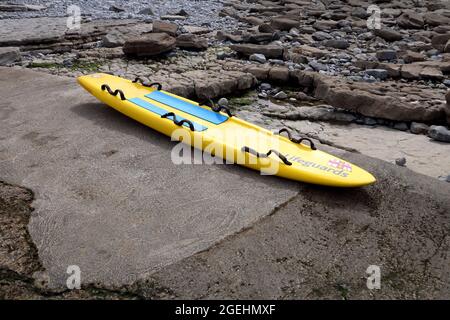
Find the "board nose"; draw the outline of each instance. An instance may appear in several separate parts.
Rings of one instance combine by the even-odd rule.
[[[376,178],[370,173],[364,170],[365,174],[361,176],[360,181],[360,182],[359,186],[363,186],[370,185],[376,182]]]
[[[87,87],[87,76],[81,76],[77,78],[77,82],[85,89],[89,91]]]

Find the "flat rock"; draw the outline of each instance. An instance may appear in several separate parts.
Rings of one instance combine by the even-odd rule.
[[[102,42],[103,46],[109,48],[120,47],[124,45],[127,37],[124,34],[117,30],[112,30],[102,38]]]
[[[395,30],[383,27],[384,28],[378,29],[374,29],[373,32],[376,36],[378,36],[387,41],[391,42],[398,41],[403,39],[403,35],[399,32],[395,31]]]
[[[205,27],[201,27],[195,26],[185,25],[183,27],[187,33],[198,34],[203,34],[208,33],[211,31],[210,29]]]
[[[448,33],[440,34],[435,34],[432,39],[432,46],[438,50],[442,52],[444,52],[444,50],[448,41],[450,40],[450,32],[446,32]]]
[[[258,53],[262,54],[267,58],[274,58],[274,59],[283,57],[283,51],[284,51],[283,47],[275,45],[267,45],[247,44],[235,44],[230,46],[231,49],[237,52],[246,56],[250,56],[251,54]]]
[[[8,65],[21,60],[20,49],[17,47],[0,47],[0,66],[3,66]]]
[[[424,19],[427,24],[431,26],[435,26],[450,25],[450,18],[436,12],[429,12],[424,14]]]
[[[124,45],[127,39],[138,37],[144,34],[151,32],[153,28],[152,24],[141,23],[135,24],[124,26],[120,26],[112,28],[107,34],[102,37],[102,46],[109,48],[113,48],[120,47]]]
[[[330,77],[311,72],[299,70],[290,72],[290,79],[297,82],[299,86],[308,88],[313,91],[316,98],[324,100],[332,106],[346,110],[359,113],[369,117],[380,118],[399,121],[412,121],[425,122],[440,121],[444,120],[445,115],[444,111],[445,105],[442,100],[442,94],[432,90],[418,90],[412,85],[403,84],[401,87],[393,82],[371,83],[354,83],[334,77]]]
[[[313,25],[314,28],[319,31],[323,31],[328,32],[336,28],[338,23],[336,21],[326,20],[317,20]]]
[[[350,45],[347,40],[341,39],[331,39],[323,42],[323,44],[325,47],[329,47],[339,49],[347,49]]]
[[[221,41],[224,41],[228,40],[234,43],[240,43],[244,41],[244,37],[242,33],[230,33],[219,30],[216,34],[217,39]]]
[[[3,11],[11,12],[24,11],[41,11],[46,9],[48,7],[41,5],[21,4],[0,4],[0,12]]]
[[[180,48],[194,50],[206,50],[208,47],[208,43],[207,39],[194,34],[185,33],[187,34],[182,34],[177,37],[176,40],[176,46]]]
[[[424,24],[424,20],[422,15],[414,12],[409,11],[404,13],[399,17],[397,18],[397,22],[400,27],[408,29],[419,29],[423,28]]]
[[[153,20],[153,32],[156,33],[166,33],[172,36],[176,36],[178,28],[178,27],[176,24],[163,21],[159,20],[155,20],[154,22]]]
[[[271,20],[271,25],[274,29],[284,31],[289,31],[290,29],[298,27],[300,24],[298,21],[287,18],[277,17]]]
[[[25,49],[37,49],[54,48],[55,44],[71,42],[70,48],[73,48],[76,42],[83,43],[87,41],[84,39],[90,39],[90,41],[99,40],[105,35],[113,29],[119,27],[133,26],[137,24],[137,20],[130,19],[118,20],[95,20],[91,22],[86,22],[82,24],[83,27],[79,30],[68,30],[67,25],[67,18],[52,17],[52,18],[2,19],[1,22],[2,26],[0,29],[0,46],[12,46],[25,47]],[[146,28],[148,24],[139,23],[143,28]]]
[[[395,50],[391,50],[387,49],[385,50],[380,50],[376,52],[376,57],[377,57],[379,61],[391,61],[397,59],[397,53]]]
[[[141,57],[148,56],[155,56],[170,51],[175,48],[176,44],[176,39],[172,37],[166,33],[153,33],[137,38],[131,39],[126,41],[123,48],[124,53],[128,55],[133,55]]]
[[[401,71],[400,73],[402,78],[408,79],[411,80],[420,79],[423,68],[421,65],[413,64],[409,64],[411,65],[404,65],[401,67]]]
[[[181,20],[186,20],[187,18],[186,16],[178,15],[165,15],[160,17],[162,18],[160,19],[172,21]]]
[[[389,75],[388,71],[383,69],[367,69],[365,72],[365,73],[378,79],[383,80],[387,79]]]
[[[420,72],[420,77],[423,79],[430,79],[436,81],[442,81],[445,77],[442,72],[442,71],[437,68],[431,67],[424,67]]]
[[[426,56],[421,53],[412,51],[410,50],[406,50],[401,56],[405,63],[410,63],[424,61],[426,60]]]

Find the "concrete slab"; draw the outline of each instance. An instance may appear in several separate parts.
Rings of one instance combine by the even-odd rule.
[[[170,159],[171,148],[176,144],[166,137],[128,118],[100,103],[77,85],[73,78],[63,78],[21,69],[0,68],[0,177],[6,181],[25,186],[35,192],[34,210],[29,226],[30,234],[38,249],[43,265],[49,274],[51,287],[65,286],[67,266],[80,265],[83,283],[100,282],[106,285],[120,285],[132,282],[177,261],[209,247],[220,240],[249,226],[269,214],[298,193],[298,184],[273,177],[261,177],[255,172],[232,165],[191,165],[175,166]]]
[[[210,249],[178,262],[152,275],[150,285],[142,285],[139,292],[149,298],[222,299],[450,299],[450,185],[383,161],[352,153],[343,156],[356,163],[364,164],[378,179],[377,183],[367,188],[349,189],[329,188],[311,185],[300,185],[300,193],[281,208],[252,227],[230,237]],[[367,282],[369,266],[379,266],[380,289],[368,289]]]

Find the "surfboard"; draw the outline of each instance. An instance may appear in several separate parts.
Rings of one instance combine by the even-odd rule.
[[[338,187],[358,187],[373,184],[376,180],[372,174],[349,162],[317,149],[313,141],[307,138],[294,137],[288,129],[282,128],[275,133],[234,116],[228,109],[207,106],[165,91],[159,83],[150,84],[138,79],[130,80],[104,73],[97,73],[91,75],[81,76],[77,80],[80,85],[99,100],[127,116],[176,140],[202,150],[216,159],[224,160],[228,163],[235,163],[256,170],[266,175],[274,175],[293,180],[322,185]]]

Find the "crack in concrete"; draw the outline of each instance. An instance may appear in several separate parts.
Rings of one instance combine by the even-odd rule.
[[[230,241],[236,237],[246,233],[247,232],[251,230],[257,225],[264,222],[264,221],[273,216],[280,210],[287,206],[290,203],[296,199],[296,197],[300,195],[300,191],[298,191],[295,195],[283,202],[274,207],[273,210],[263,217],[250,224],[250,225],[239,230],[234,233],[229,235],[222,239],[218,241],[213,245],[204,250],[198,252],[195,254],[199,254],[208,252],[218,247],[223,243],[229,241]]]

